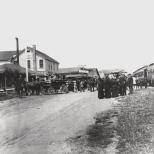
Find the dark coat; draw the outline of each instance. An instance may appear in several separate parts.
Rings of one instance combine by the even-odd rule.
[[[98,79],[98,89],[97,87],[98,91],[98,97],[99,99],[103,99],[104,97],[104,81],[102,79]]]
[[[105,81],[105,97],[107,98],[111,98],[111,82],[110,78],[107,77]]]

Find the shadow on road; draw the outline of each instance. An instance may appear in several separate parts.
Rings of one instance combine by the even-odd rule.
[[[72,148],[72,152],[77,153],[85,153],[87,152],[92,153],[96,153],[103,152],[103,150],[105,154],[105,149],[109,147],[109,145],[113,144],[115,142],[115,138],[117,138],[116,130],[116,126],[118,113],[111,110],[106,112],[100,113],[94,117],[95,121],[95,123],[94,124],[89,126],[85,132],[84,134],[76,136],[76,137],[69,139],[69,143],[70,143]],[[116,146],[115,147],[116,149]]]

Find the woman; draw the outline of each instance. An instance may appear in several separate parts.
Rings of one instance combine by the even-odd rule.
[[[97,87],[98,93],[98,97],[99,99],[103,99],[104,97],[104,82],[100,77],[98,80],[98,89]]]

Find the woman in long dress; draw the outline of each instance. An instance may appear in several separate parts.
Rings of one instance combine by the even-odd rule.
[[[98,89],[97,87],[98,91],[98,97],[99,99],[103,99],[104,97],[104,82],[100,77],[98,80]]]

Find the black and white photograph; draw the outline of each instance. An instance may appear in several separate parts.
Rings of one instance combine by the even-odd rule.
[[[0,154],[154,154],[154,0],[47,0],[0,0]]]

